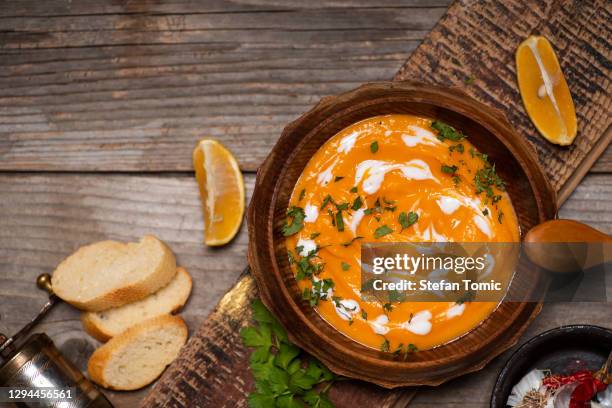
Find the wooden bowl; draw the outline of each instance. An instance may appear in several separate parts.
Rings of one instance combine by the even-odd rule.
[[[387,388],[420,385],[437,385],[463,374],[481,369],[492,359],[512,346],[542,308],[540,303],[504,302],[478,326],[458,339],[432,349],[417,352],[407,361],[396,361],[391,353],[384,353],[364,346],[343,335],[321,318],[315,310],[302,300],[298,286],[288,263],[284,237],[281,232],[292,190],[308,161],[324,142],[349,125],[372,116],[387,114],[411,114],[441,119],[468,134],[471,141],[480,151],[489,155],[502,178],[508,182],[508,192],[513,203],[522,233],[555,216],[557,212],[555,194],[528,143],[515,133],[503,114],[469,97],[459,90],[409,82],[382,82],[367,84],[347,93],[322,99],[318,105],[286,127],[277,143],[258,171],[254,193],[248,211],[249,243],[249,261],[263,302],[279,319],[294,343],[319,359],[337,374],[372,382]]]

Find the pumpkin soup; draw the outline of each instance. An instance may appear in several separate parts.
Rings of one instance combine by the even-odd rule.
[[[495,302],[405,302],[385,303],[362,299],[360,290],[361,278],[360,250],[362,242],[513,242],[519,241],[518,223],[503,182],[486,156],[475,149],[463,133],[439,121],[408,115],[384,115],[370,118],[349,126],[328,140],[309,161],[296,184],[289,203],[287,224],[283,227],[290,262],[303,295],[325,320],[338,330],[359,343],[385,351],[427,349],[450,341],[473,329],[496,308]]]

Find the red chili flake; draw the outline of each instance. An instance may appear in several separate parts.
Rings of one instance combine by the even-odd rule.
[[[564,385],[578,383],[571,396],[569,408],[590,408],[590,402],[596,393],[605,389],[606,388],[606,384],[592,376],[594,375],[588,370],[582,370],[573,374],[565,376],[559,375],[553,375],[543,379],[543,385],[552,390],[556,389]]]

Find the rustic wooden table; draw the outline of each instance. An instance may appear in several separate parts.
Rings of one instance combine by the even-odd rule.
[[[59,261],[84,243],[109,238],[129,241],[150,232],[168,242],[181,262],[194,275],[194,293],[183,314],[192,330],[203,320],[246,265],[246,228],[229,246],[212,250],[202,244],[203,233],[199,199],[192,173],[191,150],[198,139],[205,136],[219,139],[235,153],[245,174],[248,196],[254,184],[254,172],[286,124],[324,96],[347,90],[365,82],[390,79],[447,8],[448,0],[363,0],[312,2],[292,0],[181,1],[113,0],[29,0],[17,2],[0,1],[0,332],[12,333],[30,319],[46,299],[33,285],[37,274],[52,271]],[[608,232],[612,231],[612,153],[609,148],[560,211],[562,217],[580,220]],[[487,407],[492,383],[507,353],[482,371],[437,388],[420,390],[410,407]],[[96,342],[82,331],[76,310],[60,304],[40,326],[83,370]],[[612,326],[611,305],[548,305],[524,338],[546,329],[566,323],[591,323]],[[148,390],[131,393],[110,393],[117,407],[133,407]]]

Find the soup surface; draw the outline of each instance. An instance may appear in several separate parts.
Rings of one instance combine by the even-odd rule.
[[[504,186],[487,157],[476,150],[462,133],[438,121],[407,115],[386,115],[370,118],[349,126],[328,140],[309,161],[298,181],[291,196],[284,233],[290,261],[303,295],[326,321],[353,340],[374,348],[393,351],[400,345],[410,345],[411,349],[427,349],[454,339],[475,327],[495,309],[496,302],[398,302],[391,305],[361,299],[360,251],[362,242],[490,242],[515,242],[520,238],[517,220]]]

